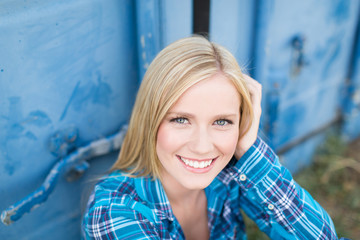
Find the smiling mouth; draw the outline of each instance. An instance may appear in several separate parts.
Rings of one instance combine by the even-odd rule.
[[[199,161],[187,159],[182,157],[178,155],[177,157],[182,161],[183,161],[185,165],[194,168],[199,169],[203,169],[209,167],[211,164],[215,159],[205,160]]]

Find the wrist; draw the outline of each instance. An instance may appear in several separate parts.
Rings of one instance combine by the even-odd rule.
[[[234,154],[235,158],[238,160],[244,155],[251,146],[250,146],[246,148],[237,148]]]

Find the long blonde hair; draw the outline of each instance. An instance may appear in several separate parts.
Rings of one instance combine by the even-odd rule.
[[[236,60],[228,50],[217,44],[210,42],[206,38],[199,36],[193,36],[176,41],[165,48],[159,53],[150,65],[144,77],[138,92],[126,135],[118,158],[112,167],[112,170],[119,169],[133,176],[141,176],[148,175],[155,178],[160,177],[160,171],[161,165],[156,152],[156,144],[158,128],[164,117],[171,107],[185,91],[195,84],[201,81],[209,78],[215,74],[220,72],[226,76],[234,85],[240,96],[241,106],[239,110],[241,115],[239,126],[240,133],[245,133],[248,129],[251,123],[253,116],[252,108],[249,93],[245,85],[242,72]]]

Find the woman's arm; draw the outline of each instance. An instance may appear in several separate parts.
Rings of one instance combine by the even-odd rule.
[[[279,160],[275,153],[261,139],[257,137],[261,113],[261,85],[253,79],[245,75],[245,79],[250,93],[253,106],[254,118],[251,124],[250,130],[239,140],[235,154],[236,158],[239,160],[233,170],[233,175],[236,181],[240,184],[241,192],[240,205],[247,215],[255,221],[261,230],[268,234],[273,239],[337,239],[333,223],[326,211],[312,198],[310,194],[297,184],[293,179],[289,171],[279,163]]]
[[[301,187],[294,181],[289,171],[279,163],[279,159],[267,145],[259,137],[256,141],[237,163],[233,169],[233,176],[240,186],[241,190],[240,206],[250,218],[256,222],[260,229],[266,233],[272,239],[337,239],[336,232],[332,220],[324,209]]]

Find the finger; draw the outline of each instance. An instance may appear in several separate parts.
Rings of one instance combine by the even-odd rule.
[[[261,115],[261,107],[262,91],[262,87],[260,83],[259,83],[255,80],[247,75],[244,75],[244,79],[245,81],[250,94],[251,101],[253,106],[253,110],[256,115]]]
[[[247,86],[252,89],[248,89],[253,91],[250,92],[253,94],[254,94],[258,95],[261,99],[262,86],[261,84],[249,76],[245,74],[244,75],[244,79],[247,85]]]
[[[249,91],[251,99],[254,105],[255,104],[259,104],[261,103],[262,93],[262,85],[257,82],[250,82],[246,84]]]

